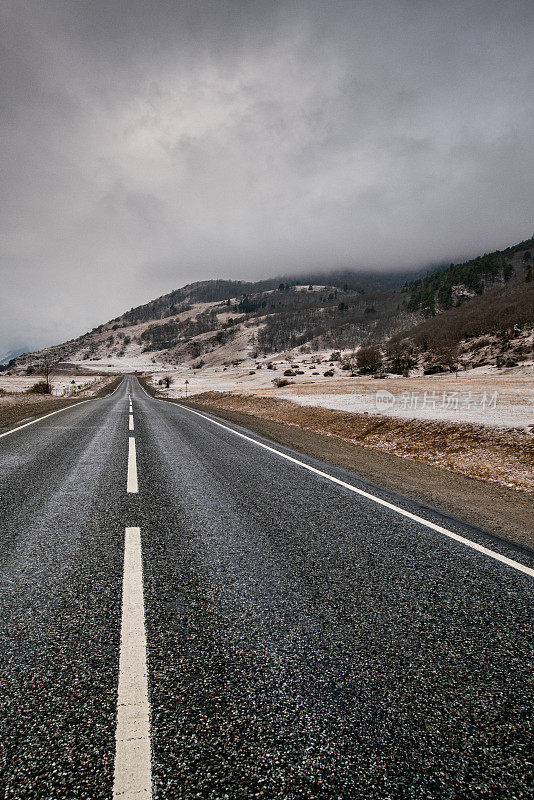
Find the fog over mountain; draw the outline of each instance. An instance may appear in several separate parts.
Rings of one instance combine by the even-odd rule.
[[[439,2],[435,0],[368,0],[345,2],[212,2],[138,1],[5,0],[0,7],[2,49],[1,72],[0,352],[6,352],[24,342],[31,348],[66,340],[130,308],[191,281],[220,277],[250,280],[301,271],[354,268],[390,271],[452,261],[502,248],[532,235],[534,148],[531,124],[534,113],[534,4],[529,0]]]

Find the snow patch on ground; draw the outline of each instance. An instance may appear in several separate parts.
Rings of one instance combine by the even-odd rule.
[[[494,427],[526,429],[534,424],[534,375],[528,372],[473,370],[466,373],[409,377],[391,376],[378,380],[371,377],[355,376],[339,371],[334,378],[326,378],[322,375],[325,365],[319,370],[301,361],[300,366],[305,375],[289,377],[290,384],[282,388],[275,388],[272,382],[274,377],[281,377],[289,362],[277,363],[277,370],[251,369],[253,364],[229,367],[225,370],[204,368],[197,371],[185,368],[165,372],[172,382],[164,394],[175,399],[185,397],[187,380],[187,396],[208,391],[237,392],[243,395],[288,399],[303,406],[320,407],[336,410],[413,419],[476,423]],[[160,373],[153,376],[154,386],[163,377]],[[317,377],[311,374],[315,371],[321,372]]]
[[[336,410],[375,414],[379,413],[406,419],[446,420],[452,422],[475,422],[487,425],[509,427],[525,427],[534,423],[534,396],[530,407],[520,402],[515,404],[497,388],[493,391],[479,391],[467,390],[463,389],[447,391],[405,389],[399,394],[394,394],[386,389],[367,394],[324,394],[302,395],[291,393],[291,400],[302,405],[323,407]]]
[[[92,389],[99,387],[102,382],[102,376],[98,375],[90,376],[69,375],[65,374],[60,376],[52,376],[50,380],[53,396],[66,396],[71,394],[90,393]],[[18,394],[27,392],[30,388],[38,382],[44,380],[43,375],[34,375],[28,376],[9,376],[0,378],[0,389],[9,394]],[[0,393],[0,401],[5,398]]]

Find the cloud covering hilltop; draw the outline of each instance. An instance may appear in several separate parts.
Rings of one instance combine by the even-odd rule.
[[[32,347],[66,339],[149,298],[193,280],[220,276],[248,279],[301,270],[354,268],[397,269],[459,259],[521,240],[532,233],[532,173],[534,168],[532,43],[534,8],[531,2],[370,2],[242,3],[109,2],[31,2],[2,4],[2,201],[0,261],[0,350],[7,351],[23,338]]]

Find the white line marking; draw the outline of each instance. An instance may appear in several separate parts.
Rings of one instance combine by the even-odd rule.
[[[426,527],[444,535],[504,564],[528,575],[534,578],[534,569],[517,562],[478,544],[443,527],[429,521],[352,485],[271,447],[206,416],[201,413],[183,405],[177,404],[181,408],[199,416],[208,421],[282,458],[353,492]]]
[[[120,387],[122,383],[122,380],[115,388],[111,394],[107,395],[100,399],[103,399],[111,397],[115,394]]]
[[[148,689],[142,560],[140,529],[136,526],[125,529],[125,539],[120,656],[117,707],[116,747],[114,771],[113,799],[129,800],[134,797],[148,799],[152,797],[151,772],[150,715]]]
[[[130,412],[129,419],[129,430],[132,431],[134,430],[134,421],[133,416]]]
[[[0,434],[0,439],[11,434],[26,427],[37,423],[51,416],[61,412],[83,404],[91,401],[97,398],[90,398],[90,399],[81,401],[49,413],[42,416],[36,419],[19,426],[9,431]]]
[[[136,451],[135,438],[132,436],[129,437],[128,464],[127,479],[127,493],[138,493],[138,488],[137,468],[136,459]]]

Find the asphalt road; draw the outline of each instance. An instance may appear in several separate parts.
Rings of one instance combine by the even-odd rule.
[[[3,798],[112,798],[307,799],[525,798],[534,796],[532,722],[532,575],[497,559],[499,555],[532,569],[529,554],[428,510],[426,516],[406,499],[363,483],[356,476],[272,445],[313,470],[273,453],[258,436],[151,397],[129,376],[111,397],[75,406],[0,438],[0,784]],[[454,534],[492,550],[496,559],[394,510],[417,514]],[[391,504],[392,509],[341,485],[345,482]],[[129,392],[133,409],[133,430],[129,430]]]

